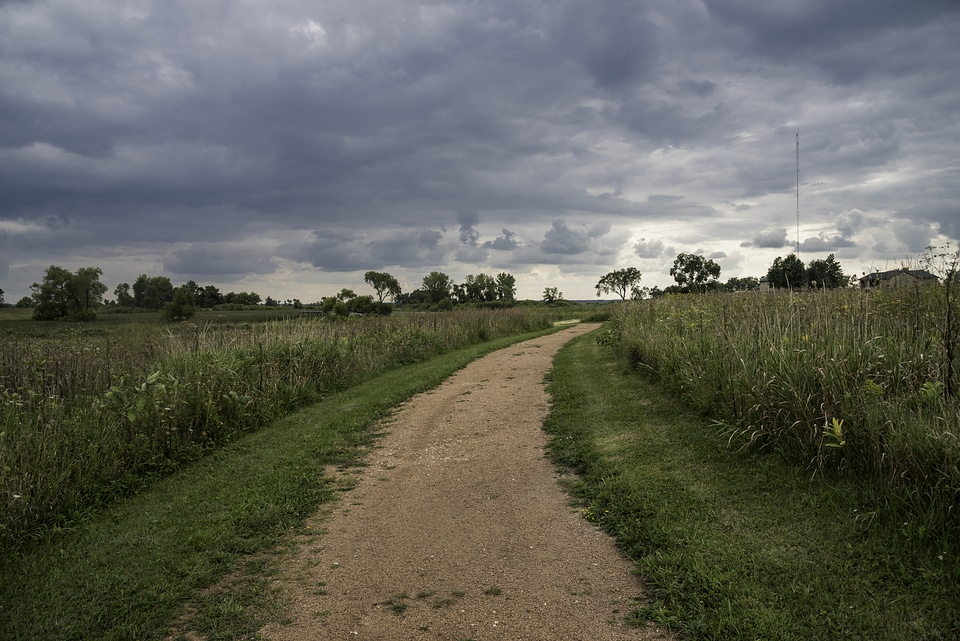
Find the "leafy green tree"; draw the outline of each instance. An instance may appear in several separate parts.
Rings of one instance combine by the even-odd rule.
[[[759,287],[759,280],[755,277],[730,277],[723,287],[726,291],[744,291],[758,289]]]
[[[1,306],[4,302],[4,292],[1,288],[0,290],[0,304]]]
[[[557,287],[545,287],[542,297],[544,302],[549,304],[563,299],[563,294],[559,291]]]
[[[513,275],[505,272],[501,272],[496,276],[497,299],[509,302],[514,302],[516,294],[516,280]]]
[[[33,306],[33,299],[27,296],[22,297],[15,305],[16,308],[23,308],[21,309],[30,308]]]
[[[423,277],[422,284],[422,289],[431,303],[438,303],[444,299],[449,298],[452,284],[450,277],[444,272],[433,271]]]
[[[113,292],[116,298],[117,306],[122,307],[131,308],[136,306],[135,298],[131,293],[131,286],[127,283],[119,283]]]
[[[629,267],[623,269],[615,270],[606,274],[600,279],[596,285],[597,295],[598,297],[605,293],[616,293],[622,300],[626,300],[628,293],[639,295],[640,290],[639,285],[642,275],[640,271],[633,267]]]
[[[389,297],[395,301],[401,294],[401,289],[399,283],[396,278],[389,274],[384,272],[369,271],[364,274],[364,281],[375,289],[380,304],[384,303],[385,298]]]
[[[718,263],[697,254],[679,253],[676,258],[670,272],[681,291],[702,293],[717,286],[721,269]]]
[[[834,254],[830,254],[826,259],[819,259],[811,261],[808,266],[806,272],[807,280],[812,287],[830,289],[847,287],[848,279],[844,274],[840,265],[836,260]]]
[[[67,317],[77,320],[95,320],[95,309],[102,304],[102,297],[108,288],[99,281],[102,271],[99,267],[79,268],[75,274],[64,268],[52,265],[46,271],[42,283],[32,283],[33,317],[38,320],[54,320]]]
[[[210,285],[206,285],[196,296],[196,303],[198,307],[209,309],[221,304],[224,302],[224,297],[216,286]]]
[[[254,292],[229,292],[223,296],[223,302],[226,304],[240,305],[247,306],[259,305],[261,301],[260,295]]]
[[[772,287],[784,289],[788,288],[797,289],[806,287],[807,283],[807,275],[806,270],[801,260],[795,254],[791,254],[786,257],[777,257],[772,264],[768,271],[767,276],[769,282]]]
[[[181,322],[193,317],[196,313],[196,309],[195,288],[188,283],[181,286],[175,289],[171,301],[165,304],[162,315],[163,319],[170,322]]]
[[[132,286],[135,306],[140,308],[157,310],[162,309],[164,305],[172,300],[174,288],[169,278],[164,276],[149,277],[145,274],[140,274]]]

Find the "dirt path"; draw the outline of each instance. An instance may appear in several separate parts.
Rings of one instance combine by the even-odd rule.
[[[280,581],[294,596],[290,623],[265,627],[263,637],[270,641],[300,641],[325,639],[562,640],[667,639],[653,628],[633,629],[622,624],[636,599],[642,598],[642,586],[607,536],[581,518],[560,486],[557,472],[545,457],[546,436],[541,429],[550,404],[543,383],[556,351],[567,341],[596,327],[581,325],[513,346],[478,360],[432,391],[416,397],[396,411],[356,484],[333,509],[316,517],[308,525],[321,534],[304,539]]]

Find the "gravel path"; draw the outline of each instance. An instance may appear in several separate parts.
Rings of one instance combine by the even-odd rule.
[[[269,641],[362,639],[515,640],[669,639],[653,627],[635,629],[622,624],[637,599],[643,598],[643,588],[608,536],[582,519],[559,484],[560,476],[545,457],[546,436],[541,427],[550,405],[543,383],[556,352],[565,342],[597,327],[581,324],[551,335],[521,343],[484,357],[461,370],[436,389],[413,398],[393,415],[352,489],[333,508],[316,516],[309,524],[319,535],[305,537],[285,568],[280,583],[294,596],[289,623],[268,625],[261,633]]]

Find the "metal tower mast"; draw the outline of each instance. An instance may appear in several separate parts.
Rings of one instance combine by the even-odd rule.
[[[796,209],[797,229],[796,252],[798,260],[800,256],[800,220],[799,197],[799,184],[800,186],[799,177],[799,156],[800,158],[799,149],[799,128],[796,134]]]

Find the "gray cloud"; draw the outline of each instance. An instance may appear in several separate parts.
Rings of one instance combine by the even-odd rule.
[[[665,246],[662,240],[650,240],[642,239],[634,245],[634,253],[641,258],[659,258],[665,251]]]
[[[493,261],[516,269],[520,296],[540,297],[540,282],[525,290],[524,274],[564,273],[566,296],[590,298],[597,276],[633,256],[653,262],[679,247],[700,247],[747,272],[760,273],[786,247],[795,216],[795,132],[800,129],[802,252],[837,251],[849,272],[901,258],[927,244],[960,238],[960,170],[956,168],[960,6],[952,0],[761,3],[736,0],[690,1],[492,0],[480,3],[385,0],[261,3],[238,9],[222,3],[183,4],[149,0],[102,10],[95,2],[0,2],[0,266],[0,284],[9,298],[20,298],[51,262],[74,268],[96,262],[118,280],[133,281],[138,261],[203,282],[250,277],[275,287],[274,296],[317,299],[330,292],[298,290],[372,269],[482,271]],[[645,265],[645,283],[664,285],[671,279]],[[291,271],[317,276],[290,281]]]
[[[786,228],[781,227],[776,229],[764,230],[759,232],[749,241],[741,243],[741,247],[774,248],[781,248],[788,245]]]

